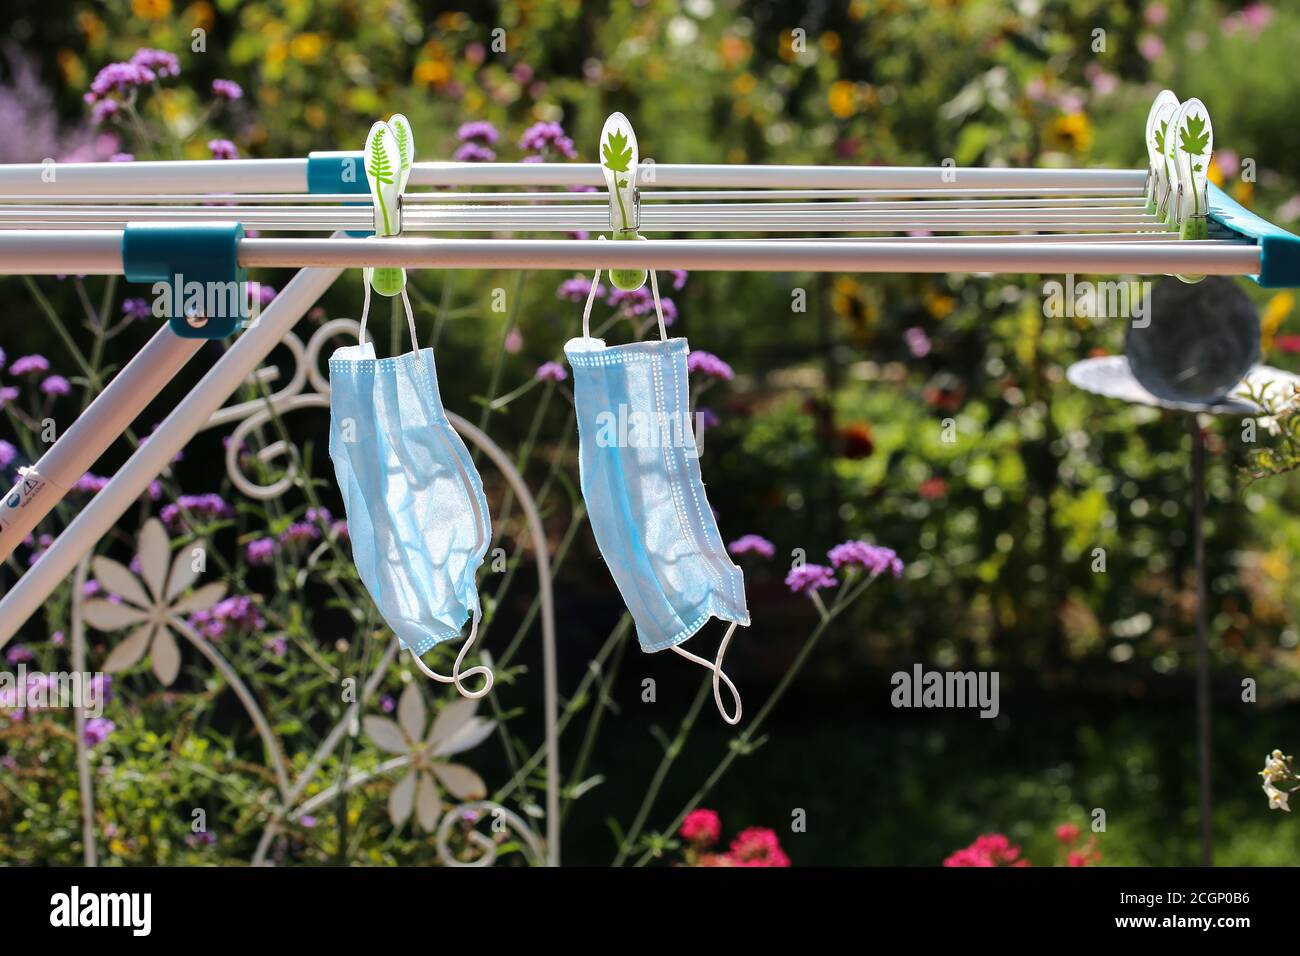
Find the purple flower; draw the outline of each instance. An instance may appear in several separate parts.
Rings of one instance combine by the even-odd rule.
[[[258,303],[263,308],[269,305],[275,298],[278,293],[274,287],[264,283],[257,283],[257,289]]]
[[[292,524],[282,532],[279,539],[281,543],[307,543],[317,540],[321,537],[321,531],[314,522],[296,522]]]
[[[717,414],[710,408],[706,406],[701,406],[696,409],[696,417],[701,431],[713,428],[720,424],[720,420]]]
[[[0,409],[3,409],[6,404],[18,398],[20,393],[18,387],[6,386],[0,386]]]
[[[52,645],[58,647],[62,647],[65,642],[65,635],[63,631],[56,631],[51,634],[50,640]]]
[[[207,639],[216,639],[222,637],[230,630],[251,633],[264,627],[266,623],[252,599],[247,596],[234,596],[222,600],[209,610],[197,612],[190,617],[189,623]]]
[[[549,147],[564,158],[575,158],[577,154],[572,140],[566,135],[560,124],[552,122],[539,122],[528,128],[524,133],[519,143],[520,147],[527,152],[538,154],[539,158]]]
[[[810,595],[820,589],[834,587],[838,583],[833,570],[826,566],[811,564],[806,564],[798,567],[792,568],[785,579],[785,583],[792,592]]]
[[[342,540],[347,540],[349,536],[348,527],[346,521],[340,520],[334,523],[331,527],[331,534]]]
[[[83,740],[87,746],[93,747],[105,741],[117,727],[113,721],[100,717],[95,717],[87,720],[83,729]]]
[[[214,159],[221,160],[233,160],[238,158],[238,150],[234,143],[226,139],[213,139],[208,142],[208,147],[211,152]]]
[[[575,302],[583,302],[591,292],[591,280],[584,277],[575,277],[562,282],[557,289],[556,296],[560,298]],[[597,295],[603,297],[606,292],[605,286],[597,286]]]
[[[109,159],[110,162],[133,162],[135,158],[133,153],[119,152],[111,155]]]
[[[749,553],[754,553],[766,558],[772,558],[775,554],[775,546],[771,541],[757,534],[747,534],[728,544],[727,549],[732,555],[737,556]]]
[[[210,846],[215,844],[216,840],[216,835],[206,830],[201,832],[188,834],[185,838],[186,845],[193,849],[197,849],[203,846]]]
[[[21,644],[15,644],[6,652],[6,662],[10,665],[16,665],[34,660],[35,656],[28,648]]]
[[[156,75],[151,69],[134,62],[120,62],[107,65],[100,70],[92,81],[88,92],[83,97],[86,102],[92,104],[112,93],[127,93],[133,89],[154,82]]]
[[[239,84],[233,81],[224,79],[214,79],[211,88],[213,95],[222,100],[233,101],[241,99],[243,95],[243,91]]]
[[[309,507],[304,516],[306,521],[315,523],[328,525],[332,520],[332,516],[327,508],[321,507]]]
[[[298,823],[303,827],[307,829],[315,828],[317,821],[315,817],[311,815],[303,815],[298,819]]]
[[[477,140],[489,146],[497,144],[500,135],[493,124],[487,121],[478,120],[464,123],[457,129],[456,136],[460,141],[465,142]]]
[[[548,361],[539,366],[536,371],[535,376],[538,380],[543,381],[560,382],[567,379],[567,373],[563,366],[558,363],[552,361]]]
[[[153,72],[159,77],[178,76],[180,71],[179,61],[175,55],[166,51],[150,48],[140,48],[133,55],[130,62],[137,66]]]
[[[392,713],[396,708],[396,701],[392,695],[386,694],[381,697],[380,704],[381,709],[386,713]]]
[[[459,162],[493,162],[496,158],[496,154],[492,149],[474,142],[465,142],[453,153],[453,160]]]
[[[0,440],[0,470],[5,470],[12,464],[17,457],[18,452],[15,446],[9,442],[4,440]]]
[[[904,340],[911,354],[916,358],[924,358],[931,352],[931,341],[925,331],[919,327],[910,327],[904,333]]]
[[[5,367],[6,359],[6,354],[4,350],[0,347],[0,371]]]
[[[687,357],[687,367],[689,373],[699,372],[710,377],[729,381],[734,378],[734,373],[730,365],[715,355],[706,351],[693,351]]]
[[[31,354],[16,359],[10,367],[10,374],[17,376],[49,372],[49,360],[38,354]]]
[[[122,304],[122,311],[125,317],[135,320],[147,319],[152,317],[152,308],[148,300],[141,298],[127,298]]]
[[[110,479],[106,477],[97,476],[91,473],[87,472],[74,484],[73,489],[75,491],[90,494],[95,494],[102,490],[106,487]]]
[[[247,547],[247,560],[250,565],[265,565],[270,564],[277,544],[274,539],[269,537],[265,537],[250,542]]]
[[[71,386],[69,382],[65,377],[58,375],[53,375],[48,377],[41,383],[40,389],[43,393],[50,396],[63,396],[71,393]]]
[[[116,114],[120,108],[120,104],[116,100],[110,99],[103,99],[94,104],[91,111],[91,119],[94,124],[101,124]]]
[[[676,291],[680,291],[686,283],[689,274],[686,270],[676,269],[668,270],[672,277],[672,288]]]
[[[180,496],[175,503],[164,506],[160,513],[161,519],[168,528],[174,531],[181,527],[185,511],[200,520],[214,520],[233,516],[233,509],[215,492],[201,495]]]
[[[287,651],[287,640],[282,636],[276,636],[266,640],[263,645],[268,652],[277,657],[284,657]]]
[[[874,576],[888,571],[895,578],[900,577],[905,566],[894,550],[887,547],[879,546],[862,541],[848,541],[834,547],[828,552],[828,557],[836,569],[847,565],[857,565],[867,569]]]
[[[89,687],[89,698],[87,702],[89,706],[101,706],[107,703],[111,698],[111,691],[113,679],[111,675],[99,673],[94,675],[91,679]]]

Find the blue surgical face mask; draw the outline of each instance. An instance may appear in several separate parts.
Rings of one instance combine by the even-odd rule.
[[[461,672],[461,664],[476,635],[481,611],[474,577],[490,541],[490,523],[482,483],[465,446],[448,421],[439,393],[432,349],[415,350],[395,357],[377,360],[373,344],[366,342],[365,327],[369,304],[368,282],[358,345],[340,348],[329,359],[331,398],[330,454],[345,506],[354,562],[381,615],[424,673],[433,679],[454,684],[465,697],[481,697],[491,689],[494,675],[483,665]],[[459,637],[466,620],[472,616],[471,634],[458,654],[450,678],[433,672],[419,657],[436,644]],[[462,679],[477,674],[483,675],[484,685],[475,692],[466,691]],[[415,326],[405,291],[401,292],[415,349]]]
[[[611,347],[590,336],[590,311],[600,273],[596,273],[583,317],[583,337],[570,340],[564,350],[572,367],[580,446],[581,486],[597,545],[633,618],[643,652],[669,649],[714,671],[714,698],[724,719],[733,724],[741,719],[741,701],[735,686],[722,671],[722,660],[737,625],[749,626],[742,571],[729,560],[704,490],[688,402],[687,340],[666,337],[656,278],[652,271],[651,282],[659,322],[660,340]],[[712,616],[731,622],[713,662],[684,650],[680,645],[699,631]],[[721,700],[720,684],[726,684],[736,703],[734,715],[728,715]]]

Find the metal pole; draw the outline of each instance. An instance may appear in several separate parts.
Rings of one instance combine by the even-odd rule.
[[[1233,242],[1131,243],[1045,242],[1034,239],[1001,243],[955,239],[902,243],[893,241],[723,240],[648,240],[640,242],[601,242],[593,240],[446,239],[406,238],[246,239],[239,242],[240,265],[265,268],[360,267],[592,270],[599,267],[785,272],[970,272],[1254,275],[1261,270],[1261,249],[1255,245]],[[0,274],[121,274],[122,268],[120,231],[0,230]]]
[[[1204,516],[1204,488],[1205,444],[1196,413],[1186,416],[1192,442],[1191,473],[1193,508],[1193,531],[1196,583],[1195,617],[1197,652],[1196,697],[1201,860],[1205,867],[1213,866],[1213,848],[1210,667],[1206,612],[1207,590],[1203,520]]]
[[[205,340],[179,338],[164,324],[91,403],[0,502],[0,562],[7,558],[107,449],[203,345]]]
[[[118,518],[146,491],[149,483],[168,466],[180,449],[254,370],[343,271],[339,268],[322,268],[302,270],[279,294],[254,325],[244,332],[179,405],[168,415],[146,443],[140,446],[104,489],[99,492],[34,565],[0,601],[0,647],[4,646],[58,585],[73,571],[78,561],[111,529]]]

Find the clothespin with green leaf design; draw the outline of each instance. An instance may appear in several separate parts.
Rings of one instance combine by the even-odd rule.
[[[607,117],[600,138],[601,167],[609,193],[610,226],[613,240],[639,240],[639,196],[637,185],[639,154],[637,139],[629,121],[623,114],[616,112]],[[647,277],[646,269],[609,269],[610,280],[617,289],[634,292],[645,284]]]
[[[414,157],[413,133],[409,122],[403,114],[395,114],[388,122],[376,122],[369,132],[364,153],[366,174],[372,198],[374,213],[374,235],[378,238],[400,236],[402,229],[402,195],[409,179]],[[379,294],[392,297],[401,293],[406,283],[405,269],[384,267],[364,269],[365,281]]]
[[[1167,131],[1174,114],[1181,105],[1176,95],[1167,89],[1161,91],[1154,100],[1147,116],[1145,141],[1149,159],[1149,165],[1146,192],[1148,214],[1155,214],[1161,218],[1165,217],[1174,179],[1172,165],[1166,154],[1166,143]]]
[[[1213,133],[1208,112],[1200,100],[1193,97],[1181,105],[1174,115],[1168,132],[1166,154],[1172,162],[1175,174],[1174,198],[1170,210],[1170,224],[1177,226],[1182,239],[1208,239],[1208,171],[1212,155]],[[1196,282],[1204,277],[1199,275],[1178,275],[1185,282]]]

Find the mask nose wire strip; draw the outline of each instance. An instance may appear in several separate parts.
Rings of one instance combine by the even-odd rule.
[[[710,661],[675,645],[671,649],[679,655],[712,671],[713,675],[713,693],[716,706],[723,720],[730,725],[735,725],[740,722],[742,714],[742,702],[738,690],[732,681],[722,670],[722,662],[738,623],[731,622],[723,638],[714,661]],[[729,715],[724,706],[721,693],[721,684],[725,684],[735,702],[735,714]]]
[[[461,666],[467,653],[476,640],[480,616],[475,614],[471,626],[470,634],[462,646],[455,660],[450,677],[433,671],[412,649],[411,656],[417,666],[427,677],[438,682],[454,684],[458,692],[467,699],[479,699],[489,693],[494,684],[494,675],[491,669],[484,665],[479,665],[462,671]],[[466,689],[463,683],[463,679],[481,674],[485,682],[480,689],[472,692]]]

